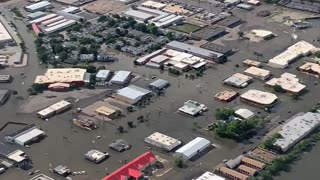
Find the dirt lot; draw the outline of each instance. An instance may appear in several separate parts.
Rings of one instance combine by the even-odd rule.
[[[112,0],[108,1],[102,0],[98,0],[84,6],[83,8],[90,12],[100,14],[105,14],[115,10],[118,9],[122,8],[124,5],[123,3],[118,0]]]

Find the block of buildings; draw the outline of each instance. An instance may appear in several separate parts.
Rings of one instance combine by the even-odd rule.
[[[180,109],[179,107],[178,111],[184,114],[186,114],[192,116],[196,116],[207,110],[207,107],[203,104],[201,104],[197,102],[192,100],[188,100],[188,101],[184,103],[184,104]]]
[[[90,75],[88,78],[88,73],[86,73],[86,69],[74,68],[64,68],[62,69],[48,69],[44,75],[41,75],[37,76],[34,83],[41,84],[46,84],[61,83],[65,83],[72,84],[78,86],[83,86],[85,83],[90,82]]]
[[[153,90],[160,91],[166,89],[169,85],[170,87],[170,83],[167,81],[162,79],[158,79],[154,81],[149,84],[148,87]]]
[[[236,180],[248,180],[249,178],[250,177],[246,175],[234,170],[230,169],[226,167],[220,167],[219,170],[219,172],[228,177],[231,179]]]
[[[275,94],[267,92],[264,92],[259,90],[251,89],[240,95],[240,97],[241,101],[245,102],[254,106],[256,106],[264,108],[268,108],[272,107],[277,103],[278,99],[278,98]]]
[[[262,162],[256,160],[245,156],[244,155],[241,159],[241,163],[249,167],[259,170],[263,170],[265,168],[266,164]]]
[[[37,3],[35,3],[25,7],[26,10],[30,12],[33,12],[45,10],[51,7],[51,3],[48,1],[41,1]]]
[[[144,139],[145,142],[153,145],[162,149],[167,150],[165,151],[170,151],[177,147],[177,146],[181,145],[181,141],[179,141],[179,140],[166,135],[158,132],[155,132]]]
[[[226,180],[225,178],[211,172],[208,171],[202,174],[202,175],[195,179],[196,180]]]
[[[306,87],[305,85],[301,84],[299,80],[296,75],[288,73],[283,73],[280,78],[273,78],[265,83],[268,86],[273,87],[277,85],[281,86],[282,88],[283,89],[290,94],[298,94],[302,92]]]
[[[199,154],[204,151],[211,145],[210,141],[206,139],[201,137],[197,137],[188,143],[177,150],[175,151],[176,155],[184,159],[188,160]]]
[[[5,103],[8,99],[10,96],[10,91],[8,90],[1,90],[0,88],[0,105],[6,104]]]
[[[243,61],[243,65],[244,64],[247,66],[252,67],[250,66],[258,67],[258,68],[262,66],[262,63],[260,62],[248,59],[247,59]]]
[[[150,152],[147,152],[139,156],[133,160],[129,162],[120,168],[108,175],[101,179],[103,180],[107,180],[124,179],[129,179],[131,178],[138,179],[143,177],[143,173],[142,171],[147,167],[153,165],[157,162],[155,155]]]
[[[259,160],[266,163],[271,164],[274,159],[277,158],[277,154],[276,154],[273,152],[271,152],[267,150],[266,150],[258,147],[254,149],[248,153],[251,157]]]
[[[229,102],[236,98],[238,95],[238,93],[233,91],[224,90],[224,91],[219,92],[216,94],[215,94],[214,98],[219,101],[225,102]]]
[[[125,84],[129,82],[131,78],[131,74],[133,74],[129,71],[119,71],[115,72],[115,75],[113,76],[109,82],[112,84],[124,85]]]
[[[299,41],[285,50],[285,51],[276,56],[268,61],[270,66],[276,68],[286,68],[289,64],[295,60],[304,56],[306,56],[317,50],[317,48],[313,45],[305,41]]]
[[[319,127],[320,123],[320,114],[318,113],[313,113],[309,112],[302,115],[298,115],[298,116],[292,118],[289,122],[284,125],[283,126],[279,132],[278,133],[282,136],[278,139],[277,139],[274,145],[279,147],[283,152],[285,152],[298,142],[309,134],[315,129]]]
[[[298,67],[298,70],[308,74],[315,75],[316,77],[320,77],[320,65],[315,63],[308,62],[302,65],[303,66]]]
[[[84,155],[85,159],[86,159],[95,163],[99,163],[106,159],[108,155],[107,153],[103,153],[97,150],[94,149],[89,151]]]
[[[130,86],[117,90],[117,92],[115,96],[114,95],[115,99],[125,102],[129,104],[134,104],[143,99],[151,94],[151,91],[148,90],[134,85],[130,85]]]
[[[124,150],[129,150],[131,146],[131,145],[124,140],[122,139],[117,139],[117,140],[113,142],[108,145],[109,147],[110,148],[116,151],[121,152],[126,151]]]
[[[232,86],[238,88],[244,88],[248,86],[249,84],[250,83],[251,83],[253,78],[249,76],[239,73],[235,73],[235,74],[229,77],[223,81],[224,84]]]
[[[255,116],[255,114],[251,111],[247,109],[239,109],[235,111],[235,114],[239,117],[243,119],[249,119]]]
[[[33,124],[29,125],[28,125],[23,128],[16,131],[4,137],[7,142],[14,143],[15,143],[19,145],[24,146],[36,141],[45,136],[45,132],[39,129]]]
[[[271,75],[270,71],[256,67],[252,66],[250,67],[243,72],[248,75],[259,79],[264,80],[268,79]]]
[[[0,20],[0,46],[4,46],[10,44],[12,41],[13,43],[13,40],[10,34],[2,22]]]
[[[37,111],[37,116],[42,119],[46,119],[55,115],[63,112],[71,108],[72,106],[72,104],[67,101],[63,100],[62,100],[38,112]]]
[[[211,41],[223,36],[227,33],[226,32],[225,28],[214,26],[208,26],[206,27],[201,29],[191,34],[191,38],[199,40],[202,40]]]
[[[108,70],[99,70],[97,74],[96,75],[95,79],[97,80],[95,81],[106,81],[110,75],[110,71]]]

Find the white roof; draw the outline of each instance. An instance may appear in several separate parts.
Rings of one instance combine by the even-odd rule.
[[[62,10],[64,12],[71,13],[75,11],[79,10],[79,7],[70,6],[72,7],[68,7]]]
[[[188,53],[183,52],[181,53],[176,53],[178,54],[171,58],[171,60],[172,60],[180,62],[181,60],[189,57],[190,57],[194,56]]]
[[[47,33],[50,33],[60,30],[64,28],[66,28],[76,23],[78,21],[76,21],[72,19],[71,19],[67,21],[62,23],[55,26],[50,27],[43,30]]]
[[[124,15],[128,16],[142,20],[151,19],[149,18],[155,17],[151,14],[145,13],[146,12],[130,9],[124,13],[126,14]]]
[[[303,65],[299,67],[299,69],[307,72],[310,72],[315,74],[320,75],[320,65],[315,63],[308,62]]]
[[[167,5],[165,4],[153,1],[149,1],[151,0],[147,1],[141,4],[143,6],[150,7],[158,9],[161,9],[165,7]]]
[[[0,24],[0,42],[4,42],[11,41],[12,39],[11,35],[9,33],[1,21]]]
[[[188,67],[189,65],[184,63],[180,63],[182,62],[176,64],[173,66],[179,69],[183,69]]]
[[[167,146],[172,146],[170,145],[176,144],[176,146],[180,145],[182,143],[179,140],[166,135],[158,132],[156,132],[152,134],[147,137],[146,139],[148,139],[156,142]]]
[[[266,77],[270,76],[270,71],[256,67],[252,66],[250,67],[244,71],[245,73],[256,76],[261,77]]]
[[[251,30],[251,31],[254,35],[258,37],[265,38],[273,35],[273,32],[267,30],[257,29],[253,29],[255,30]]]
[[[235,111],[235,114],[245,119],[249,119],[253,117],[254,116],[256,115],[251,111],[247,109],[237,109],[239,110]]]
[[[146,89],[144,89],[134,85],[130,85],[130,86],[120,89],[117,91],[117,95],[120,95],[132,100],[136,100],[141,98],[141,97],[146,95],[152,92]]]
[[[67,101],[63,100],[62,100],[38,112],[37,114],[41,116],[45,116],[44,117],[56,111],[60,111],[59,110],[71,105],[72,104]]]
[[[160,55],[153,57],[150,61],[154,63],[155,63],[159,64],[164,62],[168,60],[168,57],[163,55]]]
[[[55,17],[58,15],[56,14],[51,14],[44,16],[40,18],[30,21],[28,22],[31,24],[36,23],[36,24],[44,21]]]
[[[266,82],[266,84],[271,86],[280,85],[284,90],[292,92],[297,93],[301,92],[306,86],[300,83],[298,77],[297,79],[296,75],[288,73],[283,73],[280,78],[274,78]]]
[[[43,26],[48,25],[55,22],[60,20],[65,19],[64,16],[59,16],[52,18],[42,22],[41,25]]]
[[[210,145],[210,141],[206,139],[201,137],[197,137],[176,151],[176,153],[182,154],[187,157],[189,157],[193,155],[196,152],[204,147],[205,147]]]
[[[175,50],[169,49],[167,49],[165,53],[162,54],[172,57],[178,56],[178,55],[182,53],[180,52]]]
[[[78,81],[84,81],[86,73],[86,69],[74,68],[64,68],[60,69],[56,68],[58,69],[48,69],[47,72],[43,75],[36,76],[35,83],[43,84],[48,83],[65,82],[63,83]]]
[[[22,134],[22,135],[15,138],[14,141],[20,144],[24,144],[23,145],[33,139],[43,135],[45,134],[44,131],[42,131],[38,129],[34,128],[36,129],[32,129],[32,130],[27,132],[27,133]]]
[[[25,153],[24,152],[20,150],[17,150],[13,152],[8,155],[7,158],[15,161],[16,162],[21,162],[26,159],[24,156]]]
[[[48,6],[52,5],[51,4],[50,2],[46,1],[42,1],[34,4],[28,5],[30,6],[26,6],[26,8],[30,10],[34,10]]]
[[[110,81],[111,82],[125,82],[127,79],[131,74],[131,72],[129,71],[118,71],[112,78]]]
[[[107,78],[109,76],[110,72],[109,70],[99,70],[97,74],[96,75],[97,78]]]
[[[302,115],[295,117],[283,126],[279,133],[281,136],[281,138],[276,140],[277,141],[273,144],[280,147],[285,151],[300,140],[301,139],[310,133],[313,129],[317,128],[320,124],[320,114],[318,113],[313,113],[309,112]]]
[[[211,172],[208,171],[206,172],[196,179],[194,180],[226,180],[226,179]]]
[[[272,93],[266,92],[265,92],[258,90],[251,89],[241,95],[241,98],[254,102],[261,104],[268,105],[272,104],[273,103],[278,99],[276,95]]]

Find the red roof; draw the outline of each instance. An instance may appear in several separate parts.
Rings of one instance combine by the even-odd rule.
[[[154,154],[150,152],[146,152],[120,168],[115,171],[109,175],[103,178],[102,180],[124,180],[128,177],[132,177],[136,179],[140,177],[143,174],[139,171],[147,165],[152,163],[156,161],[156,158]]]
[[[33,23],[32,26],[32,28],[36,35],[38,36],[38,35],[41,31],[35,23]]]

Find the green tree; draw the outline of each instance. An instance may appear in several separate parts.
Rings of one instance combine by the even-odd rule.
[[[173,37],[173,33],[171,32],[166,33],[165,35],[168,39],[173,40],[174,38]]]
[[[145,32],[146,33],[147,32],[147,28],[146,24],[142,23],[137,23],[139,24],[135,24],[134,27],[135,29],[141,31],[141,32]]]
[[[231,116],[235,115],[235,111],[233,109],[223,108],[217,108],[215,114],[216,119],[219,120],[228,120]]]
[[[53,52],[57,54],[63,51],[64,49],[64,47],[60,44],[55,44],[51,47],[53,48]]]
[[[179,157],[175,159],[174,162],[175,166],[179,168],[183,168],[184,164],[183,159]]]
[[[86,68],[87,72],[90,73],[96,73],[97,72],[97,68],[96,67],[92,65],[88,65]]]
[[[33,91],[39,93],[40,93],[47,89],[49,87],[45,84],[41,84],[36,83],[32,84],[31,88],[32,90]]]
[[[105,15],[103,15],[99,17],[97,21],[100,22],[106,22],[108,19],[109,18]]]
[[[153,24],[149,26],[149,32],[152,34],[157,35],[158,31],[158,27]]]
[[[244,34],[244,32],[240,31],[236,34],[238,34],[239,39],[243,38]]]

